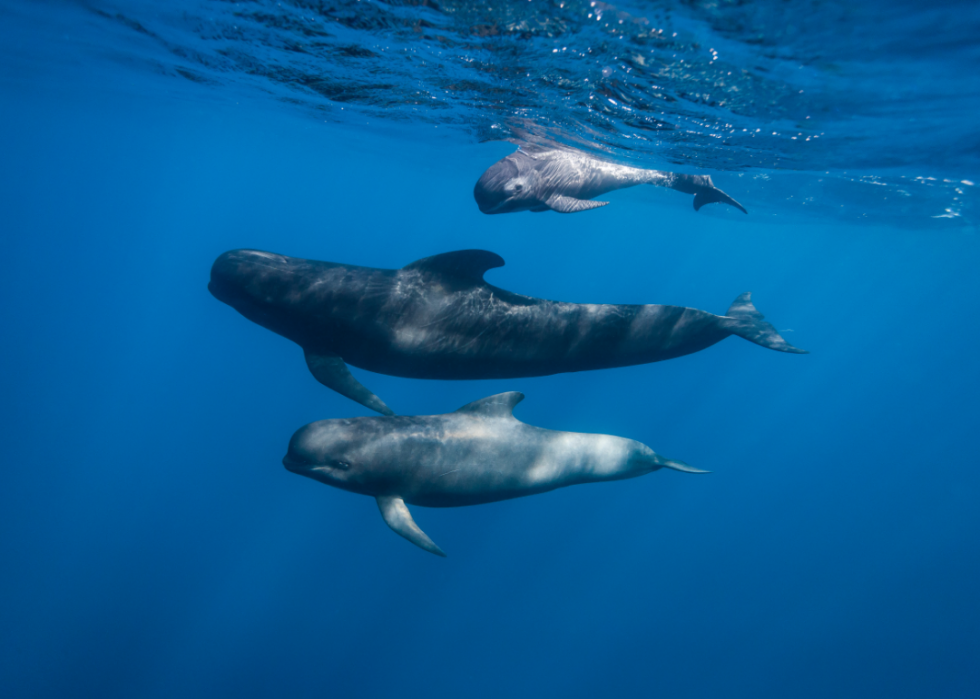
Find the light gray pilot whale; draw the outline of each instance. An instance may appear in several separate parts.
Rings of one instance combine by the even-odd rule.
[[[303,426],[292,436],[283,464],[289,470],[347,491],[375,497],[385,522],[397,533],[423,549],[441,556],[447,555],[415,524],[407,504],[429,507],[451,507],[481,504],[541,493],[569,485],[632,478],[664,468],[693,473],[707,473],[663,457],[638,441],[607,435],[551,431],[522,423],[513,416],[513,408],[525,397],[519,392],[508,392],[478,400],[448,414],[425,416],[367,417],[323,420]]]
[[[706,204],[717,202],[728,204],[747,214],[743,206],[715,186],[709,176],[690,175],[636,168],[597,159],[572,149],[520,149],[484,171],[474,188],[474,197],[481,211],[487,214],[507,213],[520,211],[572,213],[604,206],[610,202],[589,200],[612,191],[642,184],[652,184],[694,195],[693,205],[696,211]]]
[[[482,379],[527,377],[652,363],[700,351],[734,334],[779,352],[806,353],[788,344],[754,307],[748,293],[740,295],[723,316],[680,306],[650,305],[574,304],[522,296],[485,283],[483,273],[505,263],[492,251],[464,250],[421,259],[395,271],[301,259],[253,250],[234,250],[220,255],[212,266],[209,290],[219,300],[232,306],[247,318],[297,343],[303,349],[310,372],[324,385],[376,411],[389,415],[394,412],[352,376],[346,363],[374,372],[409,378],[436,379]]]

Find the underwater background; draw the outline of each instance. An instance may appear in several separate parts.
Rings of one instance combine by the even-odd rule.
[[[6,697],[708,697],[976,697],[980,692],[980,408],[980,252],[977,186],[980,181],[980,4],[907,2],[471,2],[24,2],[0,2],[0,228],[2,235],[0,378],[0,694]],[[391,269],[437,253],[476,247],[497,252],[508,264],[487,274],[489,283],[521,294],[577,302],[677,304],[722,313],[742,291],[804,356],[779,354],[734,337],[695,355],[645,366],[516,380],[426,382],[352,371],[399,414],[435,414],[505,390],[527,394],[515,416],[538,427],[629,436],[711,475],[666,472],[477,507],[412,510],[417,522],[450,556],[437,559],[392,533],[372,501],[289,474],[280,463],[292,432],[313,420],[372,414],[314,381],[297,346],[239,316],[206,291],[211,262],[222,252],[237,247]],[[471,195],[478,176],[521,143],[562,143],[632,165],[709,175],[750,212],[715,205],[693,212],[690,197],[650,186],[611,193],[608,208],[574,215],[481,215]]]

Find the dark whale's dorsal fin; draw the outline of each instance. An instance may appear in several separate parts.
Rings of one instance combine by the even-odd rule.
[[[458,409],[456,413],[471,413],[491,417],[513,417],[513,408],[525,398],[524,394],[517,392],[507,392],[487,397],[470,403]]]
[[[606,205],[610,202],[604,201],[598,201],[584,200],[559,194],[553,194],[544,202],[548,207],[554,211],[561,213],[573,213],[601,207]]]
[[[426,271],[454,276],[478,282],[483,282],[483,274],[490,269],[504,266],[505,262],[498,254],[484,250],[461,250],[423,258],[405,266],[404,269]]]

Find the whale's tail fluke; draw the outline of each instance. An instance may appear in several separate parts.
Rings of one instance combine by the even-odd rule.
[[[755,308],[751,301],[751,292],[746,292],[739,296],[732,304],[723,318],[724,327],[730,332],[752,342],[771,349],[783,352],[807,355],[808,351],[797,348],[789,344],[777,331],[772,325],[764,320],[764,316]]]
[[[653,183],[671,188],[681,192],[694,195],[693,205],[696,212],[709,203],[723,203],[734,207],[747,214],[747,210],[737,201],[715,186],[710,176],[704,175],[697,175],[666,173],[666,178],[654,181]],[[657,173],[663,177],[665,173]]]
[[[709,471],[698,469],[690,466],[684,462],[670,459],[663,459],[659,465],[663,468],[667,468],[673,470],[686,473],[699,474],[706,474],[711,472]]]
[[[696,192],[694,197],[693,204],[695,211],[697,211],[706,204],[715,203],[723,203],[734,207],[747,214],[747,210],[738,202],[726,193],[710,184],[710,178],[708,178],[710,186]]]

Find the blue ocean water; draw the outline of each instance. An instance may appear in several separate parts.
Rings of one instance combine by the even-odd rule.
[[[639,2],[227,2],[0,2],[0,218],[3,230],[0,519],[0,694],[6,697],[708,697],[976,697],[980,691],[980,462],[976,456],[980,285],[977,216],[980,14],[975,3]],[[450,249],[483,248],[503,255],[507,266],[487,273],[489,283],[524,294],[578,302],[673,303],[720,313],[743,291],[805,356],[777,354],[734,337],[695,355],[647,366],[518,380],[419,381],[353,371],[400,414],[438,414],[500,391],[523,391],[517,418],[541,427],[627,436],[712,474],[661,473],[476,507],[413,510],[417,522],[450,556],[440,560],[390,532],[371,500],[291,475],[280,464],[292,431],[313,420],[371,413],[313,381],[296,346],[239,316],[206,291],[213,258],[238,246],[389,269]],[[478,175],[521,142],[570,144],[627,163],[709,175],[750,212],[712,205],[694,213],[688,195],[647,187],[612,193],[602,211],[483,216],[471,196]]]

